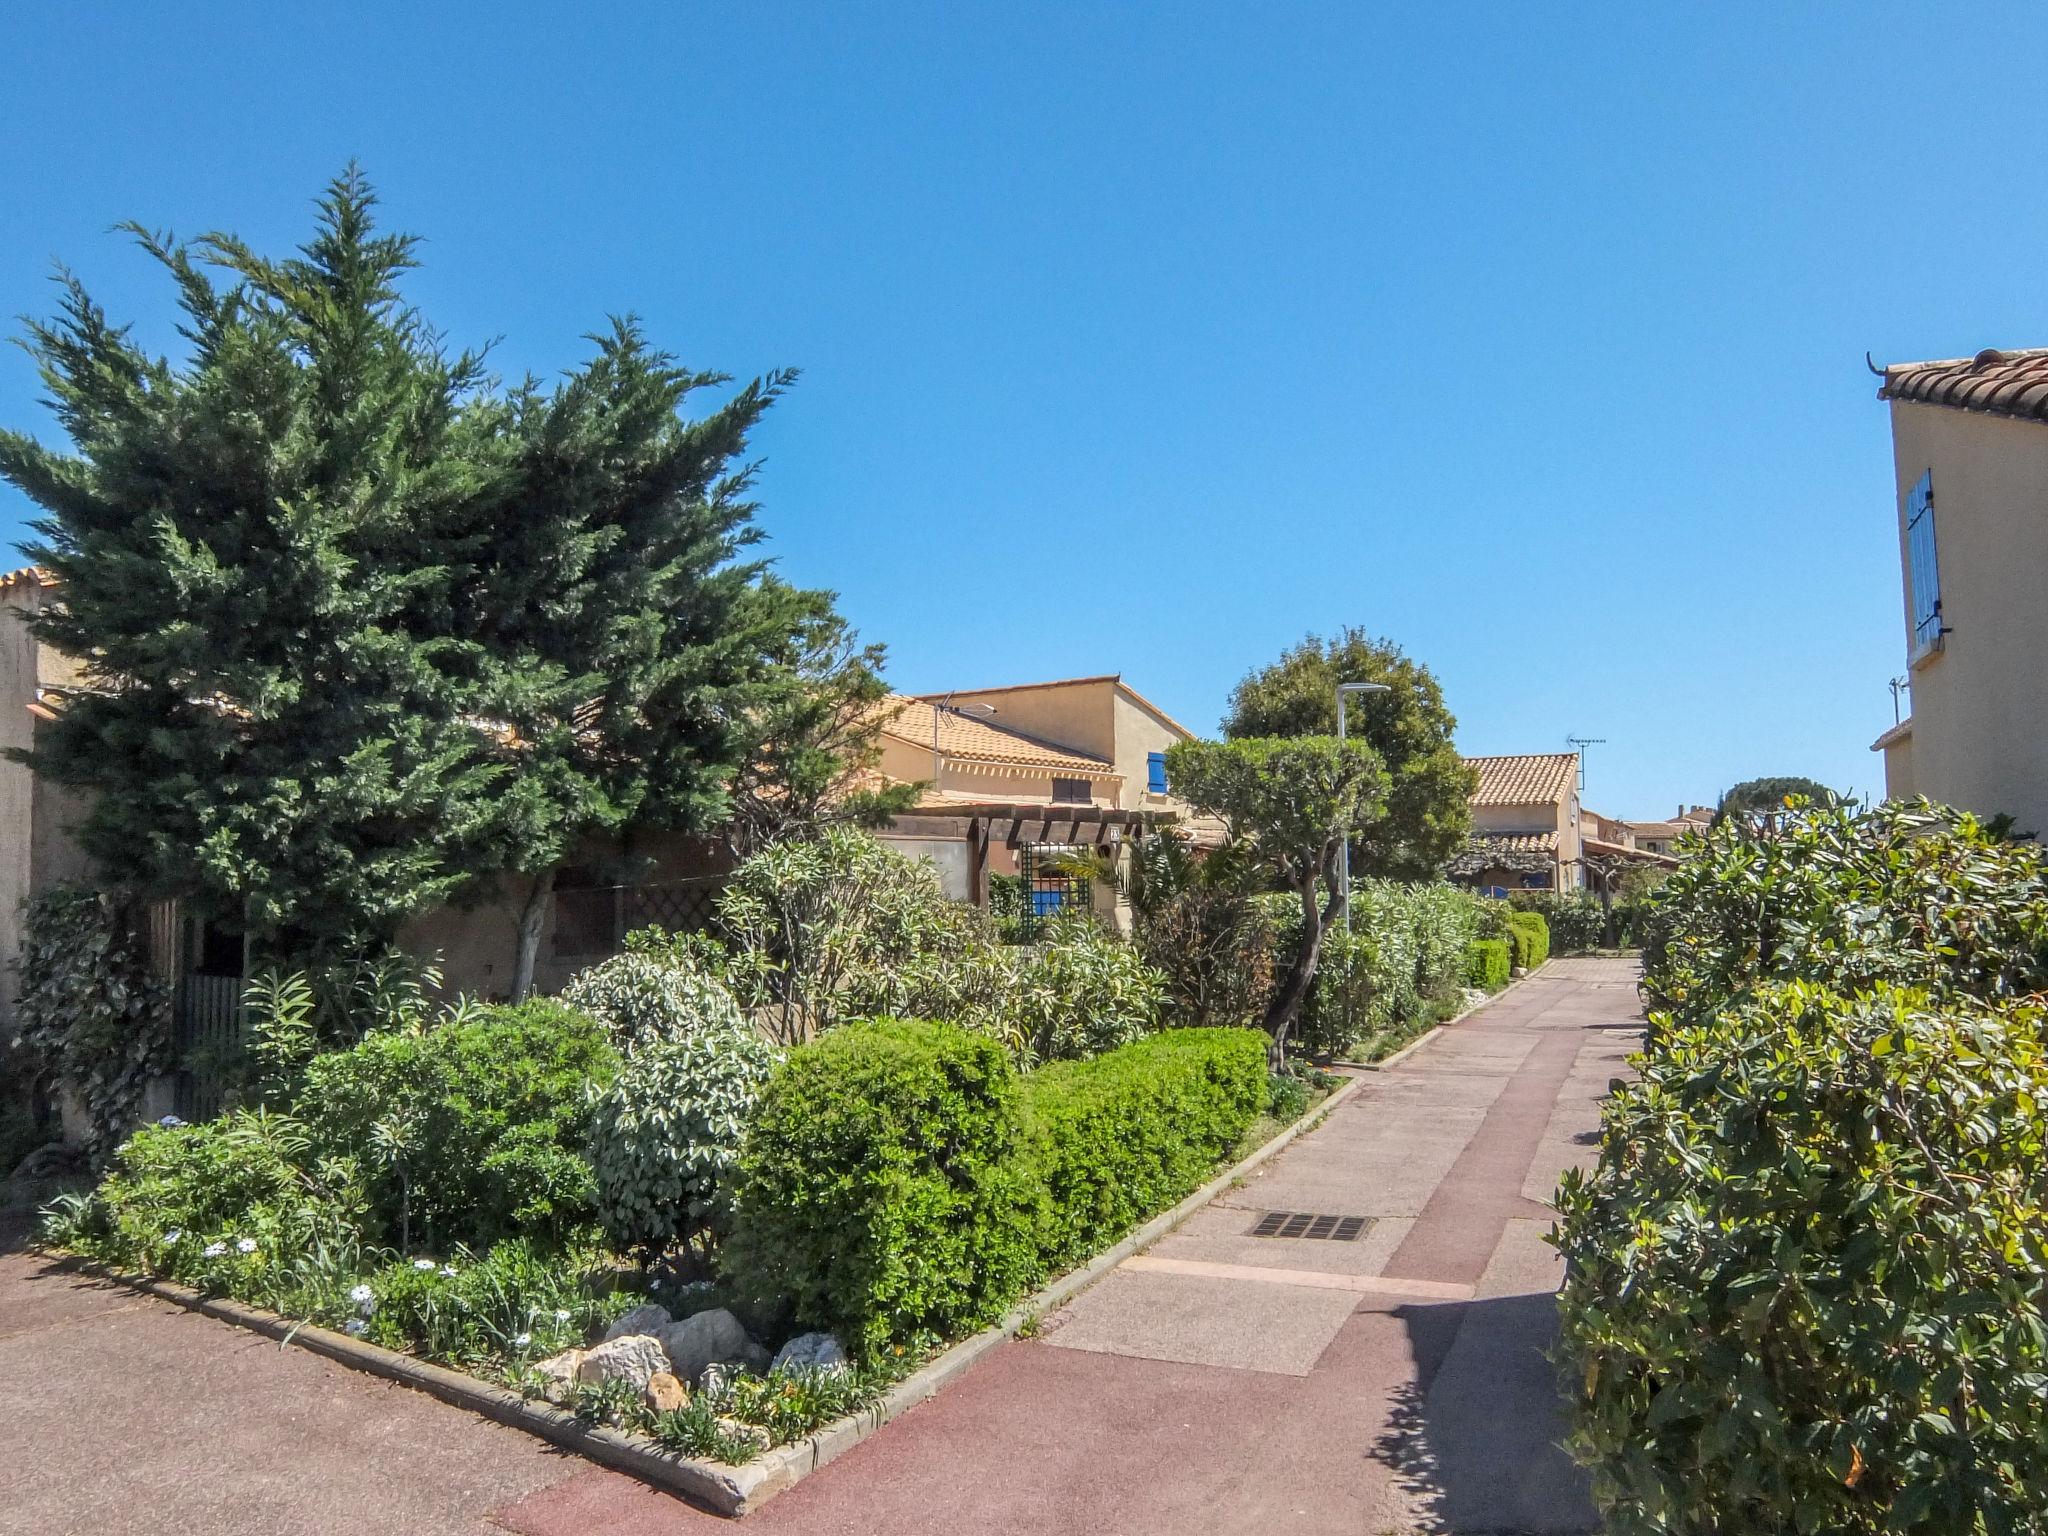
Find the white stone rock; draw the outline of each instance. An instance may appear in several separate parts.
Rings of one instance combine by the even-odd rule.
[[[665,1329],[660,1336],[674,1374],[684,1382],[695,1382],[707,1366],[715,1362],[742,1358],[750,1342],[743,1326],[729,1310],[718,1308],[697,1313]]]
[[[674,1320],[667,1309],[657,1304],[648,1303],[636,1307],[624,1314],[609,1326],[603,1338],[608,1341],[631,1335],[659,1336]]]
[[[544,1380],[543,1394],[547,1401],[558,1404],[567,1401],[585,1354],[585,1350],[573,1348],[536,1362],[531,1369]]]
[[[668,1369],[668,1358],[659,1339],[648,1335],[627,1335],[604,1342],[585,1352],[577,1367],[577,1381],[593,1385],[613,1380],[626,1380],[637,1390],[644,1390],[653,1374]]]
[[[816,1368],[835,1371],[845,1370],[849,1365],[848,1357],[835,1336],[826,1332],[812,1332],[799,1335],[785,1343],[773,1358],[771,1369],[787,1366]]]
[[[727,1418],[720,1418],[715,1421],[720,1429],[727,1435],[751,1444],[757,1454],[765,1452],[772,1446],[772,1437],[766,1428]]]

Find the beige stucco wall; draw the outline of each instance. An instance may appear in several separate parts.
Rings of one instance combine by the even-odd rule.
[[[953,703],[977,702],[992,706],[997,712],[992,723],[1051,741],[1084,754],[1110,759],[1115,759],[1115,682],[1107,678],[1070,683],[955,693]]]
[[[1474,832],[1489,834],[1556,832],[1558,839],[1559,888],[1573,888],[1583,884],[1581,815],[1575,785],[1559,801],[1547,804],[1472,806]]]
[[[2021,829],[2048,835],[2048,508],[2048,426],[1907,401],[1892,404],[1901,582],[1901,650],[1910,654],[1911,626],[1905,543],[1905,496],[1923,472],[1932,472],[1937,557],[1946,634],[1942,647],[1912,667],[1912,730],[1907,750],[1885,752],[1889,795],[1921,794],[1984,815],[2011,813]]]
[[[1887,797],[1895,799],[1912,798],[1922,793],[1914,768],[1913,735],[1909,733],[1890,742],[1882,749]]]

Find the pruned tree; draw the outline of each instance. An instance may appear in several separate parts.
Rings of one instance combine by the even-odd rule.
[[[1379,682],[1389,691],[1354,696],[1348,708],[1347,734],[1367,742],[1380,756],[1388,778],[1384,812],[1358,828],[1352,851],[1354,872],[1409,880],[1437,878],[1466,844],[1471,830],[1470,797],[1477,780],[1452,743],[1456,724],[1434,675],[1391,640],[1373,638],[1361,627],[1347,627],[1331,638],[1310,635],[1272,664],[1249,673],[1235,688],[1223,729],[1226,737],[1330,736],[1336,729],[1335,689],[1340,682]]]
[[[1167,750],[1168,775],[1176,794],[1200,812],[1220,818],[1240,856],[1254,860],[1301,903],[1302,938],[1287,972],[1277,981],[1263,1021],[1276,1065],[1284,1059],[1286,1040],[1313,985],[1325,930],[1344,915],[1343,893],[1338,882],[1339,858],[1347,837],[1385,811],[1388,778],[1378,753],[1365,742],[1321,737],[1180,742]]]
[[[1774,831],[1786,811],[1788,798],[1797,798],[1821,807],[1837,804],[1854,804],[1853,800],[1812,779],[1801,776],[1776,776],[1753,779],[1736,784],[1723,793],[1714,811],[1713,824],[1717,825],[1729,817],[1742,817],[1758,831]]]

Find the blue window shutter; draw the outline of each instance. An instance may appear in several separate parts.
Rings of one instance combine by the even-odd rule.
[[[1928,470],[1909,491],[1907,507],[1907,554],[1913,628],[1911,652],[1916,659],[1940,647],[1943,628],[1931,476]]]
[[[1153,752],[1148,755],[1148,792],[1156,794],[1167,793],[1166,757],[1163,752]]]

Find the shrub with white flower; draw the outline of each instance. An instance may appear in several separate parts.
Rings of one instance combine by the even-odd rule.
[[[356,1284],[348,1293],[349,1300],[362,1310],[366,1315],[374,1310],[374,1290],[369,1284]]]

